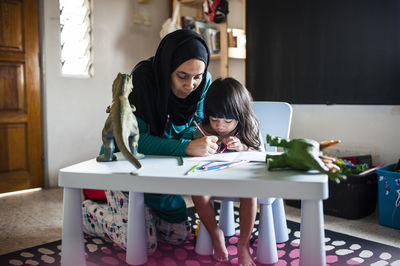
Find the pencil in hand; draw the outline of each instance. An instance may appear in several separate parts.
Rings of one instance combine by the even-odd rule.
[[[226,146],[219,152],[222,153],[227,149],[228,145],[224,145]]]
[[[227,145],[219,152],[222,153],[227,149],[228,145]],[[239,132],[238,130],[234,136],[235,137],[237,137],[239,133]]]
[[[207,136],[206,135],[194,119],[193,122],[197,128],[203,136]]]

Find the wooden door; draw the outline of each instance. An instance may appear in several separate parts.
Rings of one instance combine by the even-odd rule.
[[[38,7],[38,0],[0,0],[0,193],[38,187],[43,186],[42,145],[41,100],[39,58]]]

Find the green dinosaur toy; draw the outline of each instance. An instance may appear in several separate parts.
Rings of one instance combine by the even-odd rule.
[[[268,165],[268,169],[285,168],[291,168],[301,170],[309,170],[314,169],[326,174],[333,181],[339,184],[341,180],[346,180],[346,176],[342,175],[339,167],[329,162],[324,162],[321,158],[327,158],[322,155],[322,150],[330,146],[337,144],[340,141],[328,141],[320,143],[314,140],[305,138],[289,139],[267,135],[267,143],[271,146],[283,147],[284,153],[277,155],[266,155],[266,161]]]

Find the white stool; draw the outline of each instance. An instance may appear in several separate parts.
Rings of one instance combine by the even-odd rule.
[[[272,264],[278,262],[277,250],[276,243],[281,243],[288,240],[288,233],[284,209],[283,200],[280,198],[266,198],[257,200],[260,205],[258,243],[257,250],[257,262],[265,264]],[[220,212],[219,226],[221,230],[223,230],[225,236],[231,236],[235,234],[235,225],[233,207],[233,201],[239,201],[239,198],[235,198],[213,197],[212,200],[222,200]],[[196,242],[195,251],[197,254],[204,255],[213,255],[213,250],[212,241],[210,236],[204,225],[200,223]]]

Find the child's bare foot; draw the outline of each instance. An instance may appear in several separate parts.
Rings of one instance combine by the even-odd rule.
[[[213,254],[214,259],[220,262],[223,262],[228,261],[228,252],[225,245],[225,239],[224,234],[222,230],[218,228],[218,236],[215,238],[213,240],[214,256]]]
[[[241,243],[239,239],[237,247],[238,255],[238,262],[239,266],[256,266],[255,262],[252,259],[249,250],[248,243],[244,244]]]

